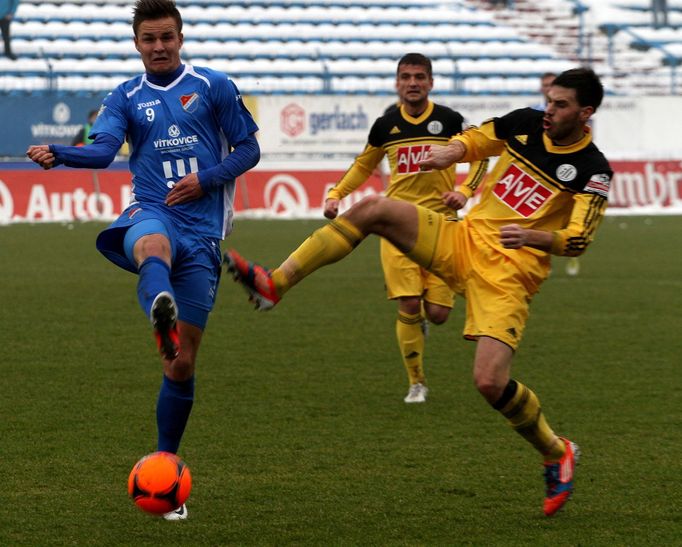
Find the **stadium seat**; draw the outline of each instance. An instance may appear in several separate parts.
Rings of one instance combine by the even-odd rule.
[[[234,76],[244,93],[363,92],[393,94],[396,59],[408,52],[421,52],[433,58],[435,76],[454,93],[537,93],[537,76],[546,70],[556,71],[576,64],[558,55],[555,50],[526,36],[510,24],[500,23],[492,11],[472,7],[475,3],[462,0],[328,0],[238,0],[227,3],[219,0],[177,0],[183,13],[185,42],[182,54],[186,62],[211,66]],[[25,0],[20,3],[13,27],[14,45],[21,62],[7,64],[8,76],[47,79],[51,70],[54,77],[67,78],[66,87],[105,85],[101,78],[125,78],[143,70],[130,36],[131,6],[129,0],[51,0],[47,2]],[[590,8],[590,18],[607,31],[613,43],[639,49],[670,47],[682,40],[680,29],[652,29],[648,0],[583,0]],[[666,55],[658,51],[633,57],[631,66],[637,67],[679,58],[679,48],[673,47]],[[545,25],[548,35],[556,28],[573,24],[560,18],[548,26],[537,12],[529,9],[517,14]],[[670,1],[672,21],[682,21],[682,2]],[[561,7],[569,14],[574,3],[564,0],[543,0]],[[9,91],[9,83],[1,84],[0,90]]]

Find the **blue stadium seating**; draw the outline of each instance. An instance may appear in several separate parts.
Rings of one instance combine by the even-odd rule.
[[[178,0],[185,24],[184,61],[213,67],[231,74],[245,94],[282,93],[355,93],[394,94],[395,60],[408,51],[420,51],[434,60],[434,74],[441,92],[488,94],[537,94],[537,78],[544,72],[572,67],[575,63],[558,56],[552,48],[529,39],[510,26],[497,23],[489,11],[476,9],[467,0],[274,0],[239,1]],[[14,50],[21,58],[14,62],[0,57],[0,92],[53,90],[76,93],[101,92],[144,70],[131,40],[131,4],[129,0],[53,0],[46,2],[23,0],[12,26]],[[647,40],[643,23],[645,0],[610,0],[603,24],[604,31],[614,33],[637,24],[641,29],[640,40]],[[663,38],[640,42],[633,38],[631,47],[662,47]],[[682,0],[669,0],[678,14],[682,22]]]

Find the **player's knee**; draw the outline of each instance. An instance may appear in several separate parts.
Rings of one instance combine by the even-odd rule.
[[[376,226],[383,224],[383,216],[385,212],[384,202],[388,199],[379,195],[371,195],[365,197],[358,202],[345,213],[344,217],[364,233],[376,233]]]
[[[165,374],[172,380],[178,382],[182,382],[191,378],[194,373],[195,364],[193,360],[181,352],[179,356],[171,362],[165,365]]]
[[[474,384],[476,388],[489,404],[493,404],[498,401],[502,394],[505,387],[492,376],[480,374],[474,374]]]
[[[170,260],[171,251],[169,239],[160,234],[150,234],[150,235],[139,238],[135,244],[134,251],[135,258],[141,261],[149,257],[155,256],[166,260]]]
[[[374,219],[382,210],[382,203],[387,199],[381,195],[373,194],[363,198],[352,207],[349,213],[353,213],[360,215],[364,218]]]
[[[399,311],[405,314],[413,315],[421,313],[421,300],[417,297],[400,297],[399,300]]]
[[[436,325],[440,325],[446,322],[449,316],[450,310],[449,308],[440,307],[435,309],[431,308],[426,308],[426,313],[428,320],[432,323]]]

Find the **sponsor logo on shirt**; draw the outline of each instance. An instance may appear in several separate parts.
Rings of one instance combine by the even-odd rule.
[[[585,191],[597,194],[607,199],[610,186],[610,179],[609,175],[605,174],[595,174],[590,179],[585,187]]]
[[[142,110],[142,109],[162,104],[160,99],[156,99],[156,100],[146,102],[138,103],[137,106],[137,110]]]
[[[534,179],[528,174],[512,163],[498,182],[493,191],[496,196],[504,203],[513,210],[524,217],[530,217],[543,206],[542,205],[551,197],[552,192]]]
[[[184,111],[191,113],[196,111],[198,107],[200,97],[198,93],[195,92],[189,95],[182,95],[180,98],[180,102]]]
[[[182,136],[180,128],[174,124],[168,127],[168,132],[169,138],[165,139],[158,139],[154,141],[154,148],[160,150],[166,150],[182,148],[183,149],[190,149],[195,145],[199,143],[199,139],[196,134],[192,135]]]
[[[408,174],[421,172],[418,162],[423,159],[425,155],[430,149],[431,145],[415,145],[411,146],[406,146],[398,147],[396,156],[397,174]]]

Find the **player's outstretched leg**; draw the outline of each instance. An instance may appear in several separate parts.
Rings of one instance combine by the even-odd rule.
[[[249,295],[249,300],[254,303],[257,310],[266,311],[272,308],[279,302],[280,298],[277,294],[270,272],[258,264],[247,260],[234,250],[228,250],[224,255],[223,259],[226,266],[227,271],[233,275],[234,279],[242,285]]]
[[[155,298],[152,305],[150,314],[158,349],[162,356],[168,360],[173,360],[178,356],[179,350],[179,335],[177,325],[177,307],[173,297],[168,291],[161,291]]]
[[[544,515],[551,516],[561,509],[570,498],[574,488],[574,477],[575,467],[579,459],[581,453],[578,445],[565,438],[560,437],[566,448],[564,456],[557,462],[544,462],[544,475],[546,486],[546,496],[544,500]]]
[[[258,264],[245,259],[232,249],[226,252],[223,258],[227,268],[237,282],[241,283],[249,295],[250,301],[254,302],[257,310],[268,310],[275,306],[286,291],[313,272],[321,267],[335,262],[348,255],[366,236],[352,223],[343,217],[339,217],[311,234],[285,261],[281,266],[271,271],[264,268]]]

